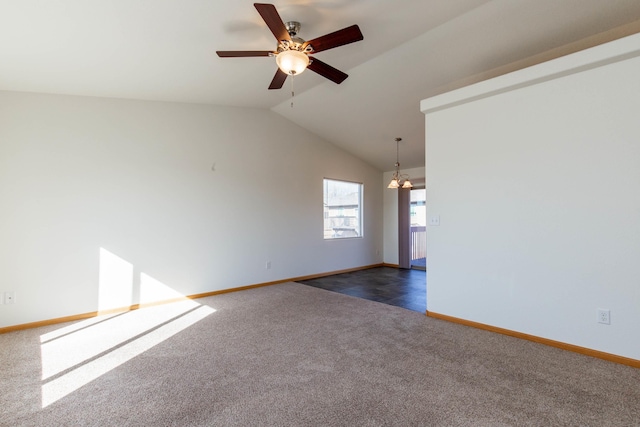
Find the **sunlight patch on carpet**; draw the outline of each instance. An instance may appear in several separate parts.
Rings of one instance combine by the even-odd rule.
[[[103,248],[99,248],[98,312],[99,316],[79,322],[41,335],[40,341],[42,376],[42,408],[46,407],[101,376],[155,346],[213,313],[214,309],[200,304],[186,297],[178,291],[145,273],[140,273],[139,281],[135,280],[133,264]],[[126,311],[138,303],[142,309]]]
[[[182,302],[132,311],[54,340],[42,345],[43,380],[53,378],[42,385],[42,408],[46,407],[115,368],[132,359],[215,312],[215,309],[190,301]]]

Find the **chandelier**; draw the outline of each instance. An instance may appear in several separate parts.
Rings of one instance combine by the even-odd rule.
[[[398,137],[399,138],[395,138],[396,144],[396,156],[395,171],[393,175],[392,179],[387,188],[393,189],[402,188],[409,189],[413,187],[409,179],[409,175],[403,174],[400,173],[399,154],[399,142],[403,139]]]

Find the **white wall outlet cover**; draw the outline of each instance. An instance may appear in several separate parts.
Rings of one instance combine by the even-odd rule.
[[[4,295],[4,304],[14,304],[15,302],[15,292],[5,292]]]
[[[429,225],[434,226],[439,226],[440,224],[440,216],[438,215],[434,215],[429,217]]]
[[[610,310],[606,309],[597,309],[597,322],[603,324],[610,324]]]

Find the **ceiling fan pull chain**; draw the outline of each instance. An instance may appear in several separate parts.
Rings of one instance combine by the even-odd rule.
[[[294,73],[292,74],[291,75],[291,107],[292,109],[294,105],[293,101],[294,95],[294,79],[295,73]]]

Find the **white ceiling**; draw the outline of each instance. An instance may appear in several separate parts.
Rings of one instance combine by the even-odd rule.
[[[339,86],[310,71],[295,77],[295,107],[290,107],[290,80],[279,91],[266,90],[276,70],[274,58],[217,58],[215,50],[275,50],[275,39],[249,0],[0,0],[0,90],[22,91],[269,108],[384,171],[392,170],[395,159],[395,137],[403,137],[399,158],[403,168],[424,166],[424,117],[419,110],[420,100],[495,69],[617,27],[633,28],[640,19],[640,0],[285,0],[273,2],[284,21],[297,20],[303,25],[299,36],[308,40],[357,23],[365,36],[363,41],[316,54],[319,59],[351,75]]]

